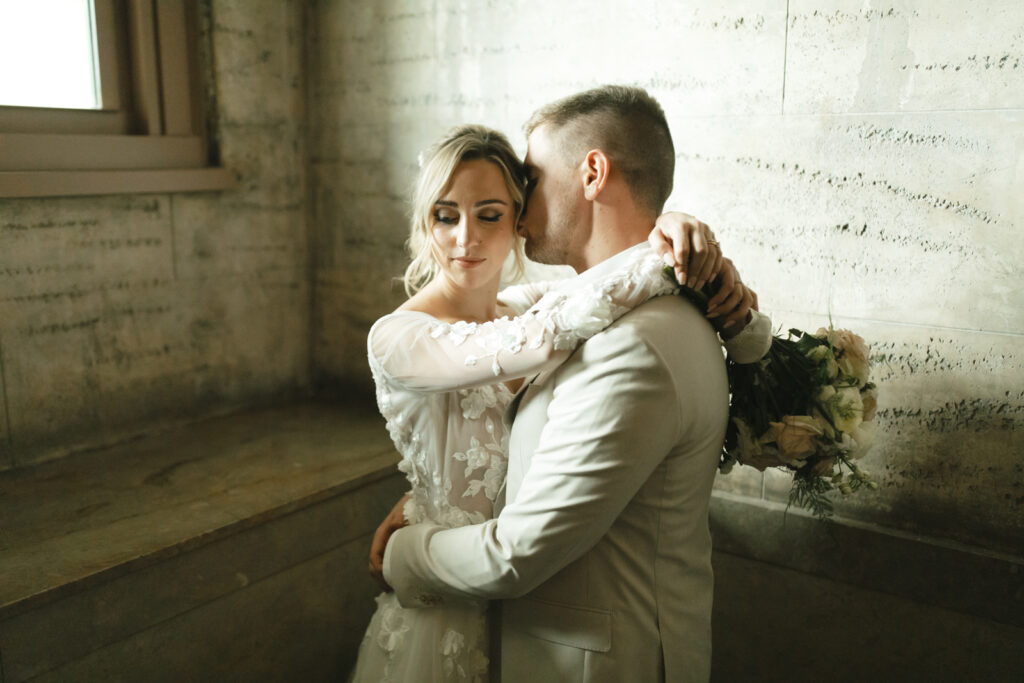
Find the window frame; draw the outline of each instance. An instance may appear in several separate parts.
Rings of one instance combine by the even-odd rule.
[[[0,106],[0,197],[31,197],[227,189],[233,184],[233,175],[217,165],[208,140],[198,48],[198,10],[196,0],[93,0],[102,102],[101,110],[85,110]]]

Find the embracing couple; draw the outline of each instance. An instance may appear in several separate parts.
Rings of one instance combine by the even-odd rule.
[[[737,363],[759,360],[770,344],[770,321],[756,312],[756,296],[743,285],[706,225],[680,213],[659,216],[672,188],[675,154],[665,115],[657,101],[639,88],[609,86],[571,96],[540,109],[527,123],[528,153],[522,163],[502,134],[476,125],[454,129],[425,154],[413,200],[406,304],[373,324],[367,346],[379,404],[411,488],[374,535],[370,570],[386,587],[362,643],[352,681],[503,681],[507,683],[705,681],[709,678],[712,581],[708,504],[727,423],[728,391],[721,341]],[[524,254],[537,262],[571,265],[579,274],[572,279],[498,289],[509,253],[518,266]],[[679,295],[665,264],[697,288],[715,278],[722,287],[704,312]]]

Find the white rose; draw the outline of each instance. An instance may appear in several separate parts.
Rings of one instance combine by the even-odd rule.
[[[825,404],[825,408],[836,429],[848,433],[857,428],[862,423],[863,407],[859,390],[855,387],[844,387],[835,389]]]
[[[839,367],[836,362],[831,349],[825,345],[817,346],[807,353],[808,358],[824,366],[826,378],[831,381],[838,376]]]

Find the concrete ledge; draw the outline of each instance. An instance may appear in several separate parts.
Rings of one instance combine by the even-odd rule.
[[[150,680],[285,680],[304,671],[302,680],[331,680],[345,675],[373,607],[375,588],[364,571],[369,535],[408,485],[394,468],[397,456],[373,407],[305,403],[211,420],[114,448],[0,475],[0,577],[0,660],[5,683],[32,680]],[[265,652],[252,644],[277,639]]]
[[[711,502],[711,525],[715,550],[843,583],[869,589],[1017,627],[1024,627],[1024,558],[1003,555],[939,539],[928,538],[845,520],[827,526],[800,510],[777,503],[716,491]]]

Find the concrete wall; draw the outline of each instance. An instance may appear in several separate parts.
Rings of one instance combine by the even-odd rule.
[[[840,516],[1016,553],[1024,536],[1024,322],[1019,231],[1024,204],[1024,10],[1018,2],[886,2],[779,0],[665,2],[344,2],[311,4],[309,71],[311,183],[315,251],[314,356],[318,382],[365,382],[364,337],[369,324],[402,298],[386,279],[404,268],[405,198],[416,171],[416,153],[451,125],[474,120],[503,129],[523,148],[519,127],[533,109],[554,98],[604,82],[639,83],[660,99],[669,116],[678,155],[676,190],[670,202],[710,222],[778,325],[815,329],[828,321],[855,329],[873,343],[875,378],[881,386],[878,445],[864,463],[882,486],[837,504]],[[718,482],[720,489],[757,499],[786,500],[788,476],[736,471]]]
[[[309,299],[302,71],[301,4],[218,0],[202,3],[203,61],[211,81],[215,127],[223,163],[238,176],[234,190],[209,193],[0,200],[0,470],[114,442],[173,423],[306,391],[309,381]]]

